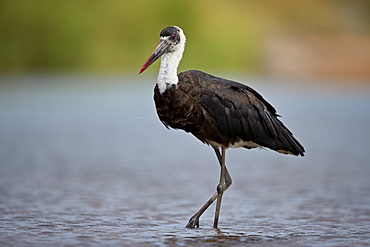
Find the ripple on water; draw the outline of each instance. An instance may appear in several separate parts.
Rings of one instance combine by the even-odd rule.
[[[200,220],[201,229],[185,229],[188,219],[215,190],[219,174],[217,161],[211,149],[184,132],[166,130],[160,123],[153,109],[152,90],[128,86],[116,81],[109,83],[105,79],[95,88],[88,83],[75,87],[56,87],[49,78],[43,83],[28,81],[17,84],[16,88],[0,89],[0,246],[239,246],[247,244],[269,246],[370,246],[370,196],[369,135],[370,109],[370,99],[364,90],[358,94],[350,91],[316,95],[313,88],[310,94],[282,90],[280,85],[268,84],[268,93],[278,89],[280,95],[271,101],[285,114],[283,119],[307,148],[307,155],[300,159],[277,154],[267,151],[230,150],[228,154],[228,167],[234,182],[224,196],[220,219],[219,230],[212,229],[214,208],[210,208]],[[350,140],[357,145],[343,145],[343,140]]]

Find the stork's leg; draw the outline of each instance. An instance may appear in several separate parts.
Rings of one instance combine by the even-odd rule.
[[[195,228],[195,227],[199,228],[199,219],[200,217],[217,198],[218,197],[218,193],[216,192],[202,207],[200,210],[191,217],[186,227],[191,228]]]
[[[220,153],[219,149],[216,147],[214,147],[215,152],[221,167],[220,183],[217,187],[217,192],[203,205],[201,209],[190,218],[189,222],[186,227],[191,228],[199,227],[199,219],[200,217],[217,198],[218,200],[216,208],[216,213],[215,217],[214,228],[217,228],[218,219],[218,215],[219,215],[222,197],[223,192],[231,185],[232,181],[232,180],[229,174],[225,165],[225,148],[222,148],[222,156]]]
[[[221,203],[223,195],[223,192],[227,189],[228,189],[232,182],[232,180],[229,174],[225,164],[225,160],[226,148],[223,147],[221,148],[222,152],[221,157],[219,157],[219,151],[217,148],[216,154],[219,158],[219,160],[221,168],[220,181],[217,187],[217,192],[218,194],[216,207],[215,214],[214,223],[213,227],[217,229],[218,223],[218,221],[221,207]]]

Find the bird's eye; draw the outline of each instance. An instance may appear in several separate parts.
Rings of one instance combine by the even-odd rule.
[[[176,35],[172,35],[171,38],[171,39],[175,39],[176,37]]]

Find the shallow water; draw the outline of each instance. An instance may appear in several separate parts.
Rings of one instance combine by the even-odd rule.
[[[188,220],[214,192],[218,181],[219,167],[212,149],[202,144],[189,134],[164,128],[157,118],[152,99],[153,84],[144,83],[149,77],[128,85],[132,78],[60,76],[25,77],[3,77],[0,81],[0,246],[181,246],[236,246],[248,244],[266,246],[370,246],[370,132],[368,128],[370,121],[370,88],[338,88],[330,90],[312,86],[291,86],[290,82],[246,79],[242,80],[263,94],[278,110],[284,122],[305,147],[307,152],[304,158],[283,155],[267,150],[228,150],[227,164],[234,183],[224,195],[218,230],[212,229],[214,206],[201,217],[199,229],[185,229]]]

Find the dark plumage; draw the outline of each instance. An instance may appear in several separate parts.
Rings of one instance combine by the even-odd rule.
[[[304,149],[291,133],[278,118],[275,108],[253,89],[243,84],[212,76],[200,71],[191,70],[178,74],[179,80],[178,85],[174,85],[160,95],[157,85],[154,91],[154,99],[158,115],[165,126],[184,130],[191,133],[201,141],[211,145],[215,143],[219,146],[229,147],[241,141],[252,142],[262,147],[266,147],[279,152],[303,156]],[[246,146],[245,144],[244,148],[252,148],[254,145]]]
[[[142,72],[161,56],[162,58],[160,70],[154,92],[154,99],[158,116],[164,125],[168,128],[181,129],[192,134],[201,141],[213,147],[221,167],[220,181],[217,187],[217,191],[206,203],[189,221],[187,228],[199,227],[199,217],[217,199],[214,228],[217,228],[223,192],[231,185],[232,181],[225,164],[225,157],[226,149],[230,147],[243,147],[247,148],[266,147],[281,153],[303,156],[305,151],[302,145],[294,138],[292,134],[278,118],[275,108],[253,89],[243,84],[210,75],[200,71],[192,70],[177,74],[177,68],[182,56],[186,38],[181,29],[171,25],[160,32],[161,41],[138,73]]]

